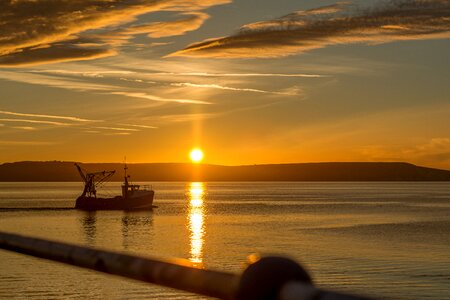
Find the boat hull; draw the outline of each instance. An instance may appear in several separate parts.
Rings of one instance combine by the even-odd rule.
[[[137,197],[125,198],[121,196],[117,196],[112,198],[99,198],[83,196],[78,197],[74,208],[87,211],[108,210],[148,210],[153,208],[153,202],[154,192],[150,191],[145,195]]]

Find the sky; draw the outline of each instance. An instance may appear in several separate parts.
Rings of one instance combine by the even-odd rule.
[[[5,0],[0,2],[0,162],[62,160],[88,162],[122,162],[125,156],[128,162],[188,162],[190,149],[198,147],[204,150],[204,164],[240,165],[274,163],[350,161],[402,161],[450,170],[450,0],[351,1],[341,2],[316,0]]]

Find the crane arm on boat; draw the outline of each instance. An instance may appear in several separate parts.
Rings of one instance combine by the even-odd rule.
[[[92,196],[96,197],[96,187],[105,182],[111,177],[115,174],[115,171],[105,171],[90,173],[85,172],[76,162],[75,165],[79,173],[85,184],[85,187],[83,192],[83,196],[87,194],[90,198]]]

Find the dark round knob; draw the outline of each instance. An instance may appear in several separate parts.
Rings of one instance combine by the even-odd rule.
[[[241,300],[251,300],[255,299],[262,300],[276,299],[280,290],[285,283],[292,281],[299,281],[312,284],[312,280],[308,273],[298,264],[294,261],[283,257],[265,257],[252,264],[242,274],[236,299]]]

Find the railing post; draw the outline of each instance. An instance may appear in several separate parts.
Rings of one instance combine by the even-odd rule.
[[[283,257],[265,257],[249,265],[241,275],[217,271],[195,268],[190,262],[183,260],[177,260],[165,261],[102,250],[64,243],[0,232],[0,249],[3,249],[36,257],[47,259],[85,268],[172,288],[217,298],[231,300],[368,300],[368,298],[337,293],[319,289],[315,287],[309,274],[298,264],[294,261]]]
[[[222,299],[233,299],[239,282],[239,276],[235,274],[195,268],[189,261],[177,259],[165,261],[96,249],[65,243],[45,240],[36,238],[25,237],[20,235],[0,232],[0,248],[20,253],[64,263],[101,272],[120,276],[190,292]]]

